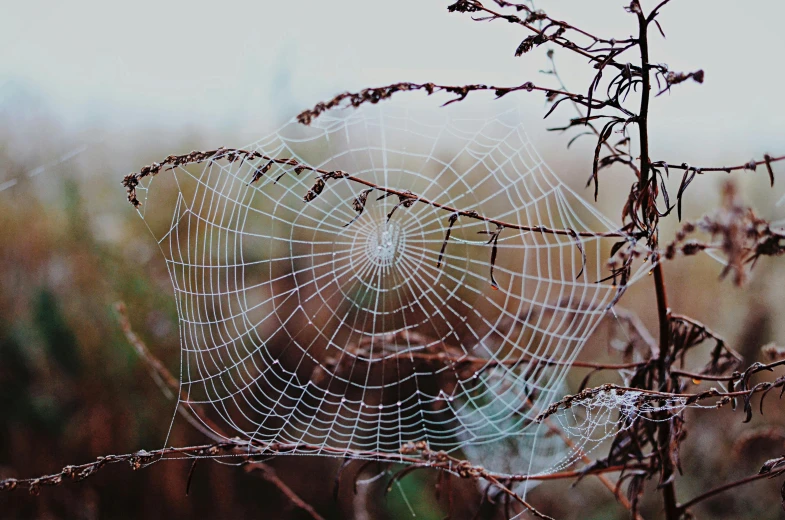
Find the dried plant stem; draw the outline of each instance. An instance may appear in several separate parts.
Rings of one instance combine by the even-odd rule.
[[[510,23],[514,23],[522,26],[538,35],[547,37],[544,32],[532,24],[513,15],[507,15],[486,7],[476,0],[472,1],[469,2],[474,5],[477,11],[482,11],[490,15],[494,19],[506,20]],[[602,59],[586,49],[580,47],[565,39],[556,38],[549,40],[562,47],[576,53],[589,60],[596,63],[602,62]],[[610,42],[610,40],[602,40],[593,36],[589,33],[585,31],[576,29],[571,25],[565,22],[553,20],[554,24],[564,27],[566,29],[572,29],[592,39],[596,42]],[[620,69],[624,66],[610,59],[611,65]],[[498,4],[502,7],[513,5],[506,2],[496,0]]]
[[[663,401],[683,400],[685,406],[697,403],[712,398],[720,398],[715,404],[716,409],[722,407],[732,402],[733,398],[741,398],[748,399],[757,394],[765,394],[776,388],[782,389],[785,394],[785,376],[783,376],[771,382],[762,382],[750,387],[745,386],[742,390],[723,391],[713,388],[700,392],[694,393],[660,391],[641,388],[629,387],[613,384],[604,384],[597,387],[585,389],[576,394],[566,396],[550,405],[536,420],[541,421],[555,413],[560,409],[566,409],[577,403],[589,400],[604,392],[614,392],[620,395],[631,393],[637,394],[639,403]],[[762,366],[769,370],[771,365],[755,364],[748,369],[742,379],[747,379],[750,374],[760,371]],[[777,363],[781,365],[785,363]]]
[[[785,475],[785,468],[772,472],[763,472],[721,485],[705,492],[691,499],[684,503],[677,506],[677,510],[680,515],[684,514],[689,508],[702,501],[727,491],[731,489],[745,485],[765,478],[770,479]]]
[[[669,169],[690,170],[694,170],[702,173],[709,172],[721,172],[730,173],[734,171],[749,170],[754,171],[758,166],[765,165],[785,160],[785,155],[773,157],[767,155],[761,160],[752,160],[749,162],[744,164],[731,166],[709,167],[696,167],[685,163],[679,164],[673,164],[667,163]]]
[[[629,238],[627,234],[620,231],[598,232],[551,228],[544,226],[519,225],[484,216],[474,210],[460,209],[431,200],[403,189],[397,189],[379,185],[357,176],[341,171],[331,171],[306,165],[293,158],[274,158],[257,151],[227,148],[219,148],[206,151],[196,151],[183,155],[171,155],[163,160],[144,167],[140,171],[127,175],[122,182],[127,190],[129,202],[136,207],[141,205],[136,196],[136,187],[143,178],[157,175],[164,166],[170,166],[169,170],[189,164],[196,164],[207,160],[214,161],[222,159],[232,162],[239,160],[253,160],[260,159],[268,164],[277,164],[291,167],[295,170],[310,171],[319,175],[319,180],[328,179],[344,179],[369,188],[385,193],[389,196],[394,195],[403,200],[418,202],[443,210],[451,215],[456,214],[492,224],[502,228],[574,237]],[[252,184],[265,173],[257,174],[266,167],[260,167],[251,180]]]
[[[379,358],[368,360],[370,362],[376,361],[378,362],[397,358],[404,359],[418,359],[428,361],[439,361],[452,364],[464,364],[481,365],[488,368],[499,366],[515,366],[532,361],[551,366],[569,366],[579,368],[588,368],[598,370],[621,370],[638,368],[648,362],[612,363],[605,363],[578,361],[571,362],[539,358],[523,355],[512,359],[498,360],[469,356],[452,356],[444,353],[436,354],[429,354],[418,352],[408,352],[384,358]]]
[[[472,92],[481,91],[493,91],[497,99],[510,93],[523,91],[530,92],[535,91],[544,92],[547,96],[562,95],[576,103],[580,102],[587,103],[585,96],[567,91],[537,86],[531,82],[526,82],[520,85],[511,87],[480,84],[460,85],[443,85],[430,82],[419,84],[407,82],[400,82],[384,86],[367,88],[357,92],[345,92],[334,97],[329,101],[316,104],[313,108],[301,112],[297,117],[301,124],[310,125],[312,121],[328,110],[351,107],[356,108],[365,103],[375,104],[390,98],[395,94],[401,92],[424,91],[429,95],[439,92],[443,92],[455,95],[456,97],[444,103],[443,106],[462,101]],[[597,102],[598,107],[603,103]]]
[[[670,370],[670,335],[669,312],[666,289],[662,271],[662,264],[658,263],[654,268],[654,275],[660,332],[659,354],[658,361],[660,373],[660,386],[665,389],[669,389],[670,380],[667,376]],[[673,479],[674,469],[670,455],[671,433],[671,424],[669,419],[658,423],[658,438],[660,458],[662,469],[661,488],[667,520],[677,520],[680,516],[677,506],[675,487]]]
[[[122,301],[115,303],[115,310],[117,313],[119,325],[127,340],[141,360],[146,364],[151,371],[151,376],[157,381],[161,381],[166,389],[179,393],[179,382],[163,364],[162,362],[152,355],[146,345],[135,333],[132,328],[128,315],[126,306]]]
[[[766,364],[755,363],[742,373],[737,372],[727,375],[712,375],[697,373],[675,369],[671,370],[671,374],[683,377],[687,377],[699,380],[726,381],[731,381],[733,382],[749,378],[753,374],[763,371],[770,371],[776,367],[785,365],[785,359]]]
[[[651,85],[648,34],[649,23],[653,20],[662,3],[647,17],[638,0],[633,0],[631,7],[637,16],[639,25],[638,44],[640,51],[642,84],[640,109],[637,119],[640,147],[640,181],[643,188],[642,220],[645,225],[650,227],[651,245],[656,248],[656,209],[652,211],[655,206],[657,178],[650,178],[651,168],[649,152],[648,120]],[[659,343],[658,364],[660,390],[669,390],[670,350],[671,339],[666,287],[662,270],[662,264],[658,262],[653,269],[659,327]],[[660,484],[666,520],[678,520],[679,515],[673,478],[674,470],[672,459],[670,455],[671,435],[671,426],[669,418],[665,415],[664,420],[657,423],[657,451],[660,455],[661,473]]]
[[[263,478],[278,488],[287,498],[292,504],[306,512],[315,520],[325,520],[312,506],[304,501],[281,480],[277,475],[274,469],[268,465],[263,463],[253,463],[244,467],[247,473],[255,472],[259,472]]]
[[[514,492],[508,487],[505,484],[501,483],[497,477],[490,475],[483,477],[483,478],[501,490],[504,494],[518,502],[520,504],[535,517],[545,520],[556,520],[551,517],[542,513],[522,498],[521,496]]]
[[[44,487],[58,486],[68,482],[77,482],[92,476],[107,465],[119,463],[129,463],[133,470],[141,469],[161,460],[195,457],[205,458],[230,457],[240,459],[240,465],[259,464],[253,457],[268,457],[296,452],[303,453],[330,455],[368,460],[378,460],[383,462],[412,464],[452,472],[464,478],[471,478],[478,472],[503,482],[544,481],[570,479],[592,475],[642,469],[640,465],[616,465],[585,470],[572,470],[542,475],[508,474],[488,471],[481,467],[445,455],[443,461],[425,460],[421,457],[393,453],[331,448],[303,443],[251,443],[237,439],[227,441],[186,447],[169,447],[151,451],[143,450],[128,454],[103,456],[90,463],[67,466],[57,473],[31,478],[9,478],[0,480],[0,492],[25,489],[35,495]]]

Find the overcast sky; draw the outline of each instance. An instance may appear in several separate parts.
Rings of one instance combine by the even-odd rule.
[[[147,125],[223,129],[248,138],[258,137],[306,107],[338,92],[400,80],[518,84],[528,80],[548,84],[537,71],[547,65],[542,52],[515,59],[513,52],[526,32],[505,22],[473,23],[467,15],[447,13],[445,0],[309,0],[201,1],[137,0],[129,3],[104,0],[0,0],[0,102],[17,99],[20,94],[35,98],[68,127],[84,125]],[[659,99],[652,115],[654,146],[682,154],[687,137],[692,144],[685,158],[695,164],[737,152],[742,162],[768,151],[775,153],[785,148],[785,102],[782,98],[785,2],[768,0],[673,0],[660,18],[668,40],[656,36],[652,55],[676,70],[706,69],[705,85],[688,84]],[[622,9],[622,0],[540,0],[538,7],[597,33],[624,38],[634,30],[634,19]],[[583,90],[585,66],[562,51],[556,54],[569,87]],[[532,122],[526,124],[536,143],[539,139],[543,101],[540,96],[531,100]]]

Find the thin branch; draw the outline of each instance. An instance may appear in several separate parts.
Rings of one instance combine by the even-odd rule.
[[[252,463],[244,467],[247,473],[255,472],[259,472],[263,478],[278,488],[287,498],[290,502],[310,515],[315,520],[325,520],[312,506],[304,501],[279,478],[273,468],[266,464],[262,463]]]
[[[452,11],[472,13],[477,12],[483,12],[490,15],[484,18],[477,19],[477,21],[494,20],[502,20],[522,26],[534,33],[542,42],[551,41],[557,45],[580,55],[595,63],[601,63],[606,57],[597,55],[590,50],[591,46],[581,47],[570,40],[561,36],[565,31],[574,27],[564,22],[554,20],[543,29],[536,27],[533,23],[537,21],[538,17],[522,19],[515,15],[507,15],[486,7],[478,0],[459,0],[448,8]],[[606,43],[613,43],[609,38],[601,40],[584,31],[579,32],[595,40],[592,45],[598,41]],[[611,59],[608,64],[621,70],[625,66]],[[550,28],[556,28],[555,34],[550,35],[545,32]],[[514,4],[495,2],[503,7]],[[629,40],[623,40],[626,44]]]
[[[527,23],[533,23],[537,21],[546,21],[551,25],[557,25],[576,32],[591,39],[595,42],[599,42],[609,44],[629,42],[631,40],[617,40],[600,38],[584,30],[574,26],[562,20],[559,20],[551,17],[541,10],[536,10],[526,5],[527,4],[509,2],[505,0],[492,0],[500,7],[511,7],[515,8],[519,11],[526,11],[529,15]]]
[[[544,92],[550,99],[554,96],[561,96],[574,102],[595,109],[599,109],[609,106],[617,108],[612,101],[594,101],[587,99],[584,95],[566,91],[537,86],[531,82],[526,82],[520,85],[510,87],[479,84],[459,85],[455,86],[430,83],[417,84],[406,82],[401,82],[379,87],[366,88],[358,92],[346,92],[338,95],[328,101],[318,103],[312,108],[301,112],[297,117],[298,122],[305,125],[309,125],[322,114],[328,110],[346,108],[357,108],[364,104],[376,104],[381,101],[389,99],[395,94],[401,92],[424,91],[429,95],[440,92],[450,93],[456,96],[443,104],[445,106],[465,100],[471,92],[484,91],[493,91],[497,99],[514,92],[524,91],[529,92],[535,91]]]
[[[638,394],[637,403],[642,404],[647,402],[683,400],[686,407],[711,398],[721,398],[715,403],[715,407],[719,408],[731,402],[733,398],[748,398],[759,393],[766,393],[775,388],[781,388],[785,390],[785,375],[771,382],[761,382],[752,387],[733,391],[721,391],[715,388],[711,388],[705,391],[696,393],[669,392],[640,388],[629,387],[613,384],[605,384],[597,387],[586,389],[579,393],[566,396],[560,400],[553,403],[541,414],[535,420],[539,422],[562,409],[568,409],[576,403],[590,400],[600,394],[606,392],[615,392],[619,395],[630,393]],[[759,370],[750,370],[758,367],[754,366],[744,374],[758,372]],[[742,379],[748,379],[748,375]]]
[[[731,482],[719,486],[703,493],[678,506],[678,509],[681,515],[689,508],[700,502],[729,490],[738,487],[766,478],[769,479],[785,475],[785,468],[772,472],[763,472],[753,475]]]
[[[750,376],[764,371],[772,371],[774,368],[785,365],[785,359],[766,364],[755,363],[742,373],[737,371],[731,374],[725,375],[715,375],[698,373],[682,370],[671,370],[671,374],[681,377],[691,378],[697,380],[704,380],[719,381],[734,382],[750,378]]]
[[[677,164],[667,163],[660,161],[653,164],[667,164],[669,169],[690,170],[694,170],[699,173],[712,172],[722,172],[729,173],[733,171],[738,171],[742,170],[755,171],[758,166],[765,165],[785,160],[785,155],[781,156],[773,157],[767,155],[761,160],[752,160],[744,164],[732,166],[708,167],[698,167],[692,166],[686,163]]]
[[[492,224],[507,229],[536,232],[573,237],[577,235],[581,237],[606,238],[610,237],[621,238],[630,238],[627,234],[621,231],[597,232],[550,228],[542,225],[536,226],[514,224],[481,215],[475,210],[460,209],[428,199],[404,189],[396,189],[379,185],[346,172],[326,170],[309,166],[293,158],[274,158],[257,151],[228,148],[221,148],[204,151],[196,151],[183,155],[170,155],[163,160],[144,167],[138,172],[127,174],[121,183],[126,187],[128,200],[137,209],[141,204],[136,195],[136,189],[143,178],[157,175],[165,166],[169,166],[165,171],[190,164],[197,164],[207,160],[213,161],[224,160],[232,163],[239,160],[249,161],[259,159],[271,163],[291,167],[295,170],[314,172],[319,176],[317,180],[323,182],[327,179],[344,179],[387,194],[397,196],[402,200],[409,200],[422,203],[445,211],[450,214],[456,214]],[[314,186],[306,195],[306,199],[312,200],[324,186],[317,191]],[[262,177],[254,175],[252,182]]]
[[[350,457],[359,459],[412,464],[449,472],[463,478],[486,480],[501,488],[506,494],[515,494],[500,482],[544,481],[567,479],[623,471],[637,466],[613,466],[584,470],[566,471],[544,475],[508,474],[493,472],[464,460],[457,459],[443,452],[432,452],[424,443],[408,444],[402,447],[399,454],[334,448],[303,443],[271,443],[249,442],[236,439],[222,442],[185,447],[169,447],[151,451],[141,450],[130,454],[102,456],[90,463],[66,466],[58,473],[23,479],[9,478],[0,480],[0,493],[24,489],[37,496],[43,487],[56,487],[69,482],[78,482],[93,476],[108,465],[127,462],[133,471],[141,469],[163,460],[180,460],[184,458],[236,458],[240,460],[239,465],[258,465],[257,457],[267,457],[291,453],[306,453]],[[543,518],[548,518],[524,502],[520,502]]]
[[[498,360],[464,355],[460,356],[455,356],[443,353],[435,354],[430,354],[419,352],[403,352],[392,356],[368,359],[361,359],[357,361],[375,362],[402,359],[418,359],[426,361],[436,361],[448,364],[461,364],[482,365],[489,368],[500,366],[517,366],[523,363],[535,362],[551,366],[567,366],[579,368],[587,368],[597,370],[610,370],[614,371],[639,368],[647,363],[646,361],[641,362],[621,363],[616,364],[579,361],[566,361],[523,355],[511,359]]]
[[[651,23],[651,22],[655,21],[656,16],[659,14],[660,9],[670,2],[672,0],[662,0],[650,13],[647,18],[647,23]]]
[[[168,390],[179,393],[180,383],[163,364],[162,362],[152,355],[144,342],[136,335],[131,326],[127,311],[126,305],[122,302],[116,302],[115,307],[118,317],[119,324],[128,342],[134,349],[139,358],[151,369],[151,375],[155,379],[160,380]]]
[[[147,367],[151,377],[164,395],[171,400],[178,396],[177,412],[182,416],[195,428],[213,441],[217,441],[226,436],[218,425],[211,421],[202,407],[196,403],[189,403],[187,396],[182,390],[179,382],[171,373],[160,360],[151,353],[144,342],[136,335],[132,328],[127,312],[127,308],[123,302],[116,302],[115,307],[120,327],[128,342]],[[182,402],[187,403],[188,407],[178,405]]]
[[[684,370],[673,369],[669,372],[672,376],[683,377],[692,379],[696,381],[733,381],[739,378],[741,376],[736,374],[726,375],[714,375],[697,373]]]

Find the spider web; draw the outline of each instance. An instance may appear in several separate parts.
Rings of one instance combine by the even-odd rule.
[[[174,289],[181,333],[181,405],[189,408],[216,437],[236,437],[254,443],[287,445],[287,452],[372,459],[397,453],[405,443],[425,441],[432,450],[443,450],[496,470],[543,474],[571,464],[586,450],[601,420],[572,412],[560,416],[575,445],[534,419],[546,406],[565,395],[567,372],[596,326],[624,289],[615,285],[607,265],[612,245],[631,240],[570,189],[544,164],[523,130],[521,110],[495,101],[492,108],[462,103],[439,109],[419,109],[413,104],[390,103],[323,115],[308,128],[293,122],[243,149],[258,155],[240,160],[226,151],[199,164],[183,165],[144,179],[137,189],[141,214],[162,250]],[[319,178],[311,168],[338,173],[316,190]],[[383,187],[417,194],[414,201],[388,194]],[[463,211],[475,211],[483,217],[458,216],[437,204]],[[495,219],[524,229],[499,228],[487,219]],[[646,271],[640,266],[627,280],[629,284]],[[339,173],[344,172],[371,184],[362,184]],[[533,231],[536,225],[563,232]]]

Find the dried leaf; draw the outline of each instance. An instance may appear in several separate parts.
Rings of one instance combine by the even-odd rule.
[[[600,154],[602,146],[609,138],[614,128],[619,122],[618,120],[607,122],[606,124],[601,132],[596,145],[594,155],[592,171],[592,176],[590,177],[589,184],[593,181],[595,185],[594,195],[595,201],[598,199],[598,192],[599,188],[598,181],[598,177]]]
[[[577,276],[576,275],[576,280],[580,278],[584,272],[587,260],[586,253],[584,249],[583,244],[577,232],[571,228],[568,228],[568,230],[573,237],[575,238],[577,247],[582,256],[582,265],[580,270]]]
[[[252,184],[256,182],[265,174],[270,170],[274,162],[271,160],[261,167],[256,169],[251,180],[249,184]]]
[[[320,177],[316,179],[314,184],[311,188],[305,195],[303,198],[304,202],[309,202],[315,199],[323,190],[325,186],[325,181]]]
[[[399,201],[392,209],[387,216],[387,221],[389,221],[394,213],[398,207],[402,207],[407,208],[411,207],[417,200],[412,192],[405,190],[403,195],[398,195]],[[378,200],[385,197],[380,197]],[[389,192],[387,196],[390,196]]]
[[[774,178],[774,173],[771,164],[771,156],[767,154],[765,154],[763,158],[764,158],[765,165],[769,174],[771,187],[773,187],[775,179]]]
[[[337,502],[339,495],[341,480],[343,472],[354,460],[350,458],[346,458],[343,462],[340,467],[337,471],[335,476],[333,490],[333,500]]]
[[[490,278],[493,291],[494,290],[498,290],[498,285],[494,277],[494,271],[498,248],[497,243],[500,234],[504,228],[501,225],[497,224],[497,228],[494,232],[488,231],[479,231],[478,234],[487,234],[492,236],[487,243],[492,245],[490,264]]]
[[[199,458],[194,458],[193,462],[190,468],[187,479],[186,486],[185,495],[188,496],[189,494],[193,476],[194,475],[194,471]]]
[[[442,246],[440,252],[437,263],[437,268],[441,268],[443,256],[446,249],[447,243],[450,237],[452,227],[459,217],[459,213],[452,213],[449,218],[449,223]]]
[[[683,195],[685,191],[689,185],[694,179],[698,170],[692,169],[687,169],[684,174],[678,191],[677,198],[677,208],[678,220],[681,221],[682,219],[682,203]]]
[[[351,221],[344,225],[345,228],[357,220],[362,214],[364,210],[367,200],[369,193],[373,191],[373,188],[368,188],[363,190],[353,199],[352,203],[353,209],[358,213]]]
[[[567,149],[569,149],[572,144],[579,138],[585,135],[592,135],[592,132],[583,132],[578,134],[572,138],[570,140],[567,144]]]

